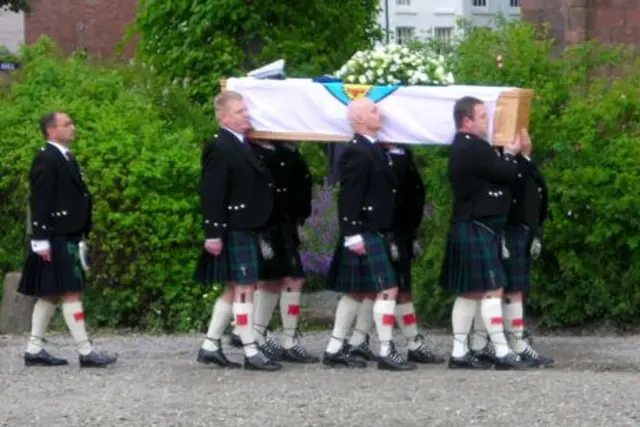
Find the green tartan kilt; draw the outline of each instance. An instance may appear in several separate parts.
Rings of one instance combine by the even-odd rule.
[[[25,261],[18,290],[21,294],[36,297],[54,297],[72,293],[82,293],[85,288],[85,274],[80,261],[79,244],[79,239],[62,236],[50,238],[51,262],[46,262],[36,253],[30,250]]]
[[[203,248],[195,274],[195,280],[206,284],[219,283],[225,284],[230,283],[242,285],[256,284],[259,280],[260,260],[258,236],[256,232],[247,230],[236,230],[227,232],[223,239],[223,252],[218,256],[214,256]]]
[[[528,292],[530,284],[530,274],[531,260],[529,252],[529,248],[531,243],[531,234],[529,228],[525,225],[506,225],[504,233],[506,244],[509,251],[510,257],[503,262],[507,279],[507,285],[504,291],[511,292]]]
[[[329,269],[326,282],[326,288],[337,292],[350,293],[378,293],[397,286],[397,278],[390,258],[388,246],[384,238],[381,234],[373,232],[362,232],[366,254],[360,257],[344,246],[344,236],[340,236]]]
[[[506,287],[507,281],[501,256],[501,240],[504,218],[488,218],[481,221],[465,221],[454,223],[449,233],[444,260],[442,265],[440,277],[440,285],[446,291],[456,294],[497,290]]]

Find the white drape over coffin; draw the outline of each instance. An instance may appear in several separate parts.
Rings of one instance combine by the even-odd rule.
[[[264,80],[251,78],[231,78],[226,81],[225,88],[239,92],[244,96],[248,106],[255,137],[260,138],[329,141],[346,141],[353,135],[347,119],[347,106],[322,83],[317,83],[309,79]],[[494,119],[498,102],[505,93],[513,93],[518,88],[472,86],[454,86],[445,87],[411,86],[399,87],[376,103],[384,116],[383,128],[380,133],[380,139],[384,141],[414,144],[449,144],[454,133],[453,108],[456,100],[464,96],[473,96],[485,102],[490,114],[490,135],[494,135]]]

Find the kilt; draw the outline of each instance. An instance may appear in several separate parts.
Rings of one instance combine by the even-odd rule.
[[[273,250],[274,254],[271,259],[262,259],[259,276],[261,280],[278,280],[286,277],[297,278],[304,278],[305,274],[303,269],[298,247],[296,240],[297,236],[297,227],[292,223],[283,221],[282,223],[267,226],[260,234],[265,241],[269,243]]]
[[[46,262],[36,253],[30,250],[25,262],[18,290],[21,294],[36,297],[55,297],[70,293],[79,293],[85,290],[85,274],[80,261],[79,245],[80,239],[71,237],[57,236],[50,239],[51,257],[51,262]]]
[[[364,232],[362,235],[366,251],[365,256],[359,256],[344,246],[344,236],[340,236],[329,269],[325,285],[327,289],[345,293],[378,293],[397,286],[397,278],[390,258],[388,245],[383,235],[373,232]]]
[[[227,232],[223,239],[223,250],[219,257],[214,256],[203,248],[201,254],[195,274],[195,280],[206,284],[217,283],[231,283],[241,285],[250,285],[255,284],[259,281],[260,259],[258,237],[257,232],[246,230],[236,230]]]
[[[454,223],[449,231],[445,255],[440,274],[440,285],[446,291],[459,294],[464,293],[493,291],[506,287],[507,281],[501,256],[501,238],[506,218],[500,217],[485,218],[480,221],[463,221]]]
[[[392,240],[397,249],[397,257],[391,256],[392,265],[396,274],[399,292],[411,292],[412,286],[411,270],[413,254],[413,239],[411,233],[395,232]]]
[[[505,271],[507,279],[507,285],[504,290],[507,292],[529,292],[529,282],[531,262],[529,249],[532,239],[530,229],[525,225],[507,225],[504,231],[505,241],[510,254],[509,258],[503,261]]]

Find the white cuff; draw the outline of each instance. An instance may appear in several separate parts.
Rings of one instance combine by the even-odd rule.
[[[206,243],[212,243],[221,242],[221,239],[219,238],[215,238],[213,239],[206,239]]]
[[[31,240],[31,248],[33,252],[38,252],[45,251],[49,249],[50,249],[50,244],[48,240]]]
[[[363,240],[362,235],[358,234],[359,235],[345,236],[345,242],[343,246],[348,247],[352,246],[356,244],[363,243]]]

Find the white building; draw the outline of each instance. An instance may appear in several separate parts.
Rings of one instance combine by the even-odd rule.
[[[457,19],[462,18],[468,20],[475,26],[489,26],[493,17],[500,12],[511,18],[518,18],[520,14],[520,0],[380,0],[381,9],[379,23],[384,31],[388,31],[389,41],[401,44],[411,37],[422,37],[431,35],[444,40],[448,40],[453,36]]]
[[[12,52],[17,53],[20,44],[24,43],[25,37],[25,24],[24,15],[21,13],[15,13],[0,9],[0,46],[5,46]]]

